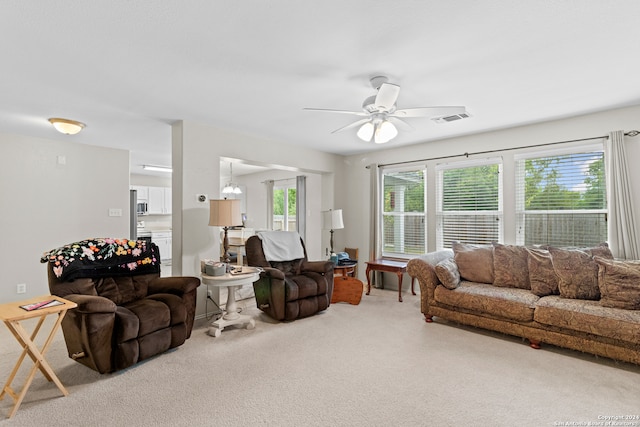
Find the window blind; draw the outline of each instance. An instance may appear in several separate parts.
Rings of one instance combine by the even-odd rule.
[[[501,241],[503,229],[502,224],[502,182],[501,178],[502,166],[501,158],[486,159],[445,164],[436,166],[437,176],[437,210],[436,214],[437,222],[437,235],[436,239],[438,249],[450,247],[453,241],[475,244],[488,244],[494,241]]]
[[[604,170],[604,155],[601,144],[596,147],[583,148],[578,152],[568,152],[548,153],[542,156],[516,158],[516,193],[517,243],[527,245],[542,244],[562,247],[567,246],[582,247],[591,246],[607,240],[606,184]]]

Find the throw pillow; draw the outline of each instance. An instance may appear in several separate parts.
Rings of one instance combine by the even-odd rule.
[[[594,261],[599,265],[598,284],[602,296],[601,303],[604,306],[632,310],[640,310],[640,261],[622,261],[607,259],[600,257],[594,257]]]
[[[561,249],[550,247],[549,252],[551,253],[554,270],[559,279],[558,284],[560,296],[564,298],[578,299],[597,300],[601,297],[598,285],[598,266],[589,253],[576,249]]]
[[[482,246],[462,243],[455,241],[451,244],[454,252],[454,261],[456,262],[461,278],[470,281],[480,283],[494,283],[493,256],[493,246],[487,245]]]
[[[531,248],[526,248],[528,254],[528,258],[527,262],[529,274],[531,292],[538,296],[543,296],[559,294],[558,282],[558,278],[554,270],[551,253],[547,249]]]
[[[588,253],[593,257],[598,256],[607,259],[614,259],[613,255],[607,243],[603,242],[594,247],[581,249],[582,250]]]
[[[524,246],[510,245],[505,245],[497,243],[493,243],[494,286],[513,287],[523,289],[530,289],[529,271],[527,263],[528,253]]]
[[[435,267],[435,271],[438,278],[444,287],[448,289],[453,289],[457,288],[460,282],[460,276],[456,262],[452,259],[447,259],[438,263]]]

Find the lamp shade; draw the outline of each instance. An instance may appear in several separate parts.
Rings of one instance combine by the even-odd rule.
[[[336,229],[343,229],[344,227],[343,219],[342,214],[342,209],[337,209],[335,210],[323,211],[323,229],[335,230]]]
[[[241,211],[241,201],[233,199],[224,199],[222,200],[210,200],[210,213],[209,226],[217,226],[226,227],[239,226],[243,225]]]
[[[359,129],[357,133],[357,136],[364,141],[368,142],[371,141],[374,131],[374,125],[370,122],[365,122]]]
[[[377,127],[375,131],[374,138],[374,142],[378,144],[387,142],[394,138],[399,134],[396,128],[390,121],[384,120]]]

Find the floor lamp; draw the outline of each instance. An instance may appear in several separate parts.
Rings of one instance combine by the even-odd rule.
[[[331,254],[334,254],[333,241],[333,234],[335,229],[343,229],[344,225],[342,215],[342,209],[323,211],[323,229],[330,229],[330,242]]]
[[[209,226],[218,226],[223,227],[224,232],[223,247],[224,251],[223,260],[226,264],[230,262],[230,258],[228,250],[229,246],[228,235],[228,230],[230,227],[243,225],[241,211],[241,200],[233,199],[224,199],[220,200],[210,200],[210,213]]]

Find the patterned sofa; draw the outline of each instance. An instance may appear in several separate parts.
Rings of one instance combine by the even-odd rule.
[[[592,248],[564,249],[549,247],[531,248],[522,246],[497,244],[482,246],[476,246],[454,242],[453,249],[440,250],[409,261],[407,268],[408,274],[419,281],[421,292],[421,309],[427,323],[438,317],[462,324],[495,331],[528,339],[532,348],[539,348],[542,342],[640,365],[640,261],[615,261],[606,243]]]

